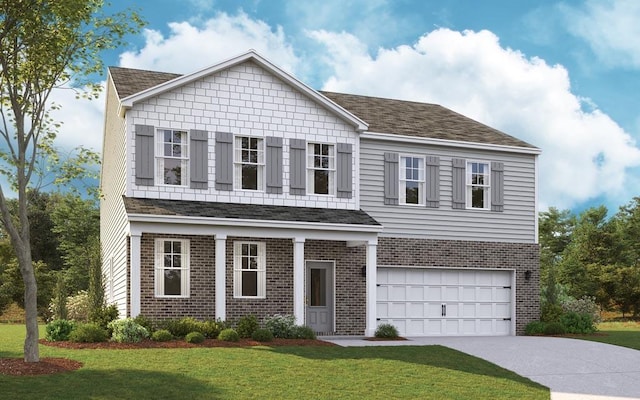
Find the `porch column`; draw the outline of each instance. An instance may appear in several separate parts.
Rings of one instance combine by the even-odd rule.
[[[141,284],[141,255],[141,233],[131,233],[130,238],[130,291],[131,289],[130,298],[130,304],[129,317],[134,318],[140,314]]]
[[[377,326],[376,310],[377,292],[377,239],[375,240],[369,240],[366,245],[366,323],[365,336],[373,337]]]
[[[304,256],[304,250],[305,238],[297,237],[294,240],[294,249],[293,254],[294,258],[293,273],[293,310],[297,325],[305,325],[305,301],[304,297],[305,293],[304,276],[305,271]]]
[[[227,236],[223,234],[217,234],[215,237],[215,317],[224,321],[226,318],[226,242]]]

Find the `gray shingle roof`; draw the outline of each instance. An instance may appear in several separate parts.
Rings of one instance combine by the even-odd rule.
[[[223,203],[156,199],[124,197],[125,208],[128,214],[140,214],[174,216],[204,217],[211,218],[241,219],[275,221],[289,221],[334,224],[380,226],[377,221],[363,211],[282,206]]]
[[[536,147],[523,141],[439,105],[331,92],[320,92],[324,95],[368,124],[370,132],[467,142],[532,148]],[[116,67],[109,67],[119,98],[123,98],[181,76],[176,74]]]

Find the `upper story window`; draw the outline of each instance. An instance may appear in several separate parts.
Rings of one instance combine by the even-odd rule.
[[[264,242],[234,242],[234,297],[253,297],[264,298],[266,295],[266,254],[265,250],[266,246]]]
[[[158,184],[184,186],[188,184],[188,168],[189,162],[188,139],[188,133],[185,131],[161,129],[157,131],[157,137],[156,160],[157,164],[156,171],[157,176],[156,180]]]
[[[490,189],[490,171],[489,164],[485,162],[468,161],[467,166],[466,175],[467,179],[466,186],[466,208],[483,209],[489,209],[490,205],[489,197]]]
[[[235,153],[234,157],[235,171],[235,187],[240,189],[249,190],[264,190],[264,140],[260,138],[239,136],[235,138]]]
[[[400,204],[416,204],[425,205],[425,161],[423,157],[409,156],[400,156],[400,188],[399,192],[400,198]]]
[[[335,195],[335,146],[331,144],[311,143],[308,146],[308,162],[307,166],[308,172],[308,193],[312,194]]]
[[[189,297],[189,241],[184,239],[156,239],[155,244],[155,295],[158,297]]]

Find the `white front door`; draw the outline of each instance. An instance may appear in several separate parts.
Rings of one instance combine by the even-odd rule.
[[[306,325],[312,328],[315,332],[322,333],[330,333],[334,331],[334,264],[332,261],[306,261]]]

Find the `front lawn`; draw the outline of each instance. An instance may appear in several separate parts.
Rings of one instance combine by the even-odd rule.
[[[640,350],[640,322],[634,321],[629,321],[627,322],[605,322],[598,325],[598,332],[593,335],[581,335],[576,338],[606,343]]]
[[[113,350],[70,350],[40,345],[41,357],[66,357],[83,362],[85,366],[78,371],[50,376],[18,377],[0,375],[0,388],[13,399],[45,398],[50,399],[126,399],[143,398],[166,399],[248,399],[252,398],[275,399],[379,399],[402,398],[443,399],[549,399],[549,390],[527,379],[480,359],[441,346],[410,346],[354,348],[326,347],[270,347]],[[23,325],[0,325],[0,357],[20,357],[24,332]]]

